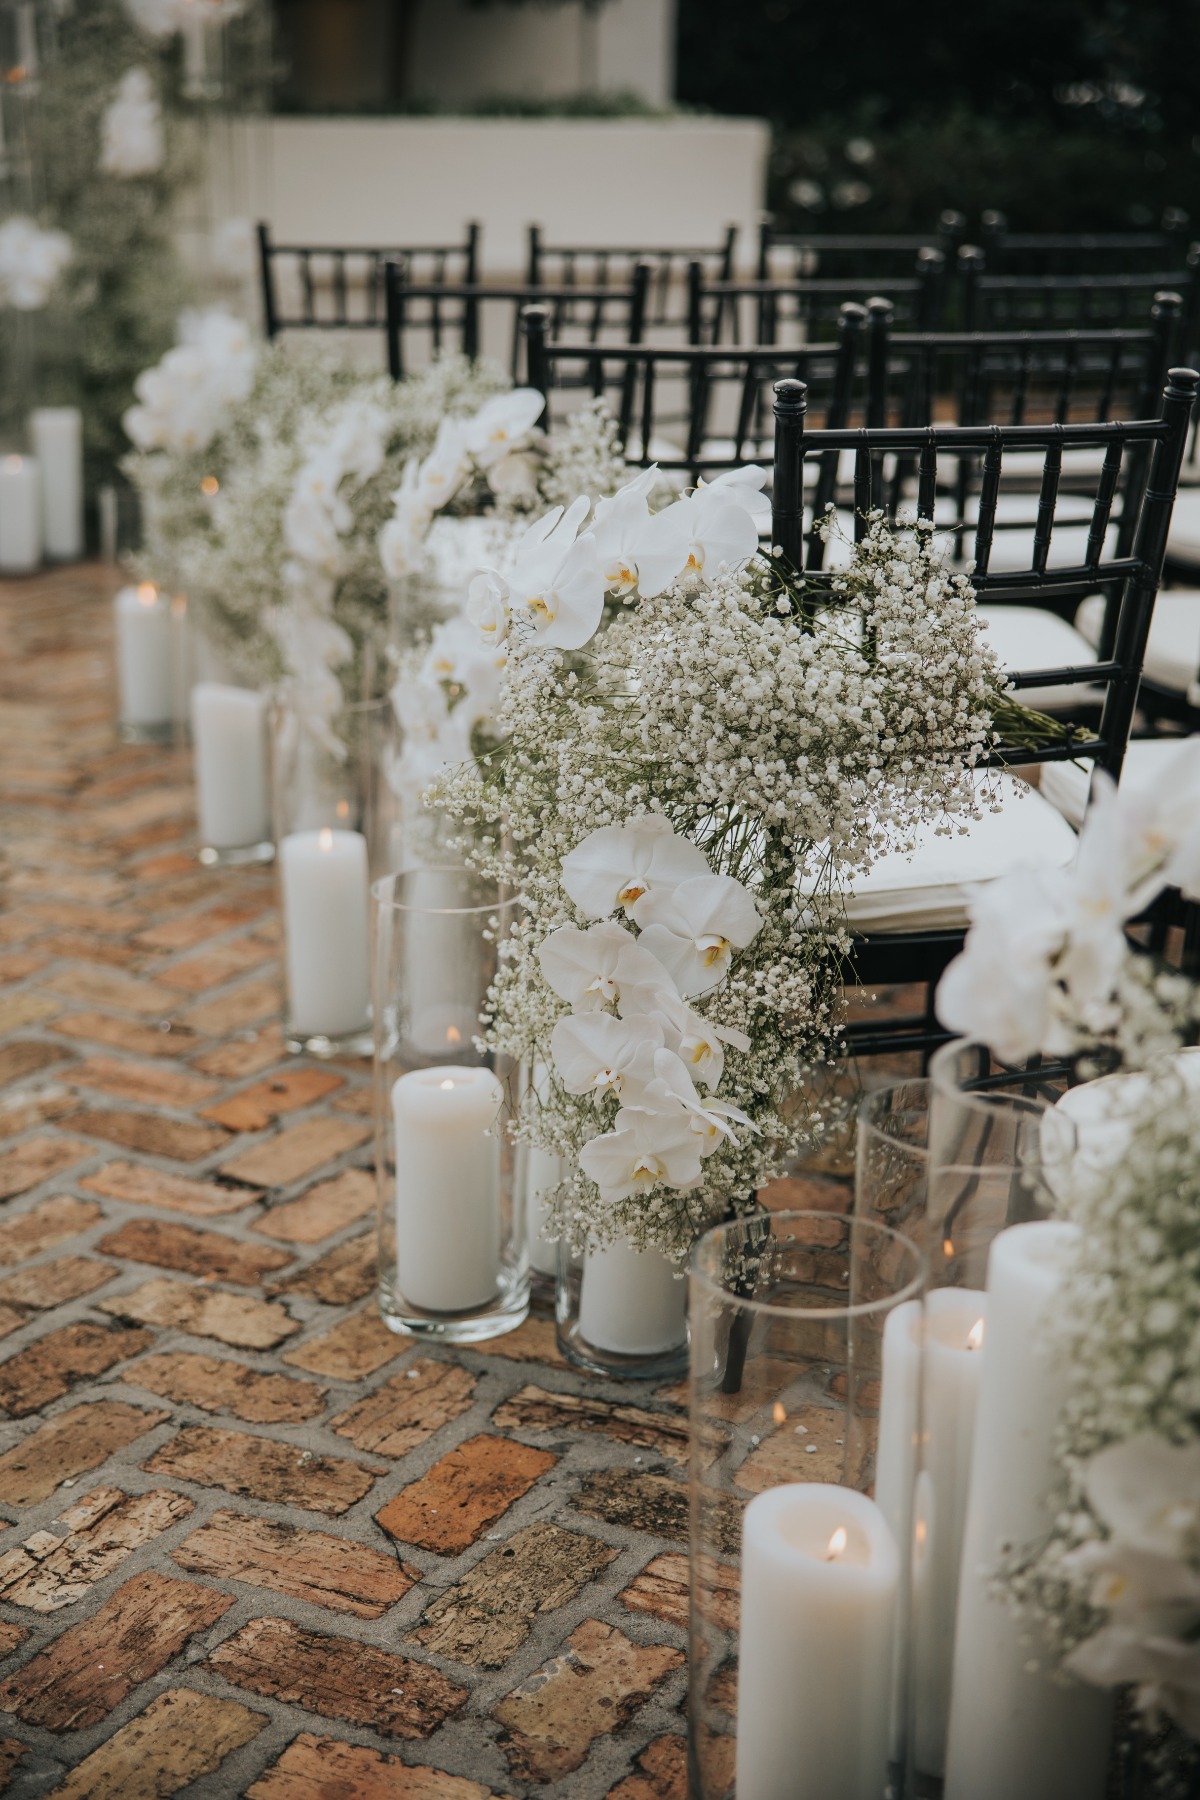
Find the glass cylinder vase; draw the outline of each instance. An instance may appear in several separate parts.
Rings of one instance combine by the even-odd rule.
[[[387,698],[328,706],[326,690],[290,686],[271,708],[271,794],[283,928],[286,987],[284,1038],[289,1051],[319,1056],[371,1054],[372,1047],[368,934],[370,880],[386,869],[386,805],[380,801],[394,718]]]
[[[691,1258],[689,1793],[701,1800],[826,1800],[884,1800],[895,1773],[895,1724],[904,1691],[900,1599],[907,1577],[907,1549],[872,1491],[890,1454],[889,1439],[907,1424],[901,1394],[889,1421],[881,1393],[884,1339],[891,1318],[922,1303],[924,1259],[916,1244],[884,1225],[834,1213],[781,1212],[721,1225],[699,1239]]]
[[[685,1373],[688,1363],[687,1279],[684,1272],[658,1249],[637,1249],[627,1237],[577,1253],[565,1237],[559,1240],[556,1294],[557,1341],[562,1354],[575,1366],[612,1379],[663,1380]]]
[[[408,870],[381,878],[373,888],[376,1164],[378,1188],[379,1301],[384,1322],[398,1332],[451,1342],[475,1342],[515,1328],[527,1315],[529,1300],[524,1211],[516,1178],[515,1120],[519,1091],[516,1065],[479,1047],[500,948],[516,917],[516,903],[460,866]]]

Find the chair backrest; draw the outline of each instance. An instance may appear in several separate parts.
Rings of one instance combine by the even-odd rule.
[[[549,429],[554,423],[554,397],[581,377],[587,392],[610,403],[628,464],[641,468],[655,461],[663,470],[685,472],[693,479],[773,455],[774,434],[764,441],[759,432],[760,398],[769,385],[786,375],[800,378],[823,406],[825,423],[832,428],[846,423],[859,399],[860,351],[866,318],[865,309],[852,302],[842,306],[838,342],[786,349],[772,346],[707,347],[654,345],[591,348],[551,341],[545,307],[528,308],[522,320],[528,341],[528,380],[547,400],[542,422]],[[834,497],[836,458],[821,466],[819,482],[822,501]],[[664,406],[678,407],[682,396],[684,410],[664,417]],[[675,442],[666,433],[677,424],[682,427]]]
[[[1200,244],[1181,251],[1175,268],[1113,273],[998,274],[990,272],[984,251],[978,246],[962,246],[958,258],[964,329],[972,330],[1114,329],[1142,324],[1158,291],[1178,291],[1182,298],[1183,342],[1190,356],[1200,342]]]
[[[592,289],[524,285],[493,287],[415,284],[406,279],[403,264],[390,261],[385,265],[386,323],[389,371],[397,381],[410,372],[412,339],[421,339],[430,356],[452,348],[474,359],[488,351],[493,322],[505,333],[509,347],[510,372],[516,381],[521,375],[522,313],[532,304],[544,305],[557,331],[572,331],[586,345],[639,343],[644,333],[650,272],[648,265],[635,264],[624,287],[616,283]]]
[[[936,226],[924,234],[850,234],[777,231],[768,216],[760,224],[758,275],[760,280],[841,278],[876,289],[885,281],[906,275],[912,268],[917,252],[923,248],[941,249],[949,264],[966,233],[967,220],[962,213],[949,209],[941,214]]]
[[[881,505],[880,466],[887,455],[916,457],[918,469],[914,516],[943,524],[938,514],[939,460],[974,461],[982,470],[973,536],[972,582],[980,601],[1038,600],[1049,592],[1082,598],[1100,588],[1114,593],[1112,638],[1097,662],[1069,668],[1024,670],[1012,677],[1019,688],[1034,690],[1067,685],[1102,685],[1104,694],[1097,731],[1082,730],[1048,749],[998,745],[994,759],[1009,764],[1087,758],[1118,777],[1127,744],[1192,409],[1200,379],[1195,369],[1171,369],[1157,416],[1139,421],[1060,425],[988,425],[806,430],[807,392],[801,380],[776,383],[772,541],[786,567],[804,568],[806,539],[804,466],[807,457],[854,451],[854,537],[862,540],[869,516]],[[1041,453],[1042,470],[1028,567],[990,572],[997,508],[1004,485],[1004,456],[1032,452]],[[1048,567],[1063,456],[1074,450],[1103,448],[1082,560],[1070,566]],[[1127,554],[1110,554],[1106,547],[1110,513],[1125,456],[1144,448],[1151,461],[1132,546]],[[821,558],[808,531],[809,568],[819,568]],[[809,575],[809,590],[820,590],[820,578]]]
[[[749,341],[759,344],[799,345],[836,337],[839,306],[850,299],[863,305],[880,292],[880,281],[872,276],[833,275],[805,278],[715,282],[707,279],[699,262],[688,269],[688,338],[694,345]],[[923,245],[905,264],[905,273],[893,277],[885,287],[895,313],[915,330],[933,330],[941,321],[945,299],[945,257],[940,250]]]
[[[468,224],[463,242],[451,245],[382,247],[285,245],[273,243],[269,224],[258,224],[261,287],[265,333],[271,339],[286,329],[378,329],[385,323],[384,267],[388,259],[402,266],[409,278],[431,285],[474,284],[478,279],[478,260],[481,229],[477,223]]]
[[[731,280],[738,227],[729,224],[720,240],[710,246],[680,248],[612,246],[601,247],[548,244],[541,226],[528,226],[527,283],[532,287],[603,289],[611,285],[627,285],[634,267],[642,263],[650,270],[646,322],[648,326],[682,325],[686,320],[685,276],[688,265],[697,261],[713,281]]]
[[[1164,213],[1160,229],[1109,233],[1011,233],[1006,216],[1001,211],[987,210],[980,215],[980,241],[994,273],[1035,275],[1125,273],[1160,270],[1181,265],[1188,246],[1189,217],[1178,208],[1170,208]]]

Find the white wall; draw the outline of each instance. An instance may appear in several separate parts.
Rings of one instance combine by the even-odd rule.
[[[464,0],[425,0],[417,16],[407,88],[412,97],[429,97],[454,105],[496,95],[555,98],[590,90],[631,89],[655,106],[669,105],[674,93],[674,52],[675,0],[608,0],[599,8],[586,8],[580,1],[552,6],[470,8]]]
[[[379,119],[276,118],[269,123],[270,198],[266,212],[277,240],[312,244],[375,245],[454,242],[471,218],[483,225],[482,266],[485,277],[507,278],[524,272],[526,226],[533,221],[544,225],[548,242],[697,246],[718,242],[728,223],[739,224],[739,262],[752,267],[757,220],[764,203],[769,132],[763,121],[680,117],[658,120],[511,120],[444,117]]]

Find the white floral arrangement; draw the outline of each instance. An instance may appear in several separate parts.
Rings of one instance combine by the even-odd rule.
[[[802,1097],[805,1073],[836,1040],[844,897],[855,875],[883,850],[908,845],[918,825],[941,818],[949,831],[974,808],[972,766],[987,745],[1004,678],[981,641],[970,582],[944,564],[923,527],[894,534],[876,517],[846,571],[812,590],[758,553],[760,528],[769,516],[759,470],[736,470],[652,512],[653,468],[594,506],[582,496],[529,527],[506,569],[481,570],[471,584],[467,611],[488,651],[504,659],[492,749],[482,748],[437,783],[428,799],[460,820],[471,860],[525,897],[525,920],[505,947],[485,1042],[548,1076],[528,1085],[519,1134],[562,1156],[572,1173],[554,1196],[554,1228],[579,1248],[625,1239],[679,1259],[713,1216],[744,1209],[813,1131]]]
[[[290,662],[314,639],[279,626],[289,609],[338,628],[353,653],[387,624],[389,589],[377,546],[397,483],[410,457],[428,452],[445,418],[470,415],[506,383],[498,370],[449,356],[402,384],[349,369],[328,349],[281,343],[259,350],[245,397],[226,395],[210,415],[198,393],[192,414],[185,403],[192,390],[190,361],[181,371],[182,415],[152,387],[146,413],[129,419],[143,444],[123,465],[144,499],[145,535],[139,570],[169,591],[186,593],[208,631],[239,671],[252,681],[305,673]],[[183,416],[185,429],[173,429],[167,420]],[[354,679],[347,660],[344,680]]]
[[[1074,1377],[1059,1433],[1059,1484],[1054,1528],[1043,1543],[1015,1547],[998,1578],[1070,1674],[1101,1687],[1130,1686],[1142,1711],[1200,1738],[1200,1123],[1193,1084],[1182,1079],[1180,1055],[1200,1019],[1200,990],[1131,946],[1126,928],[1165,887],[1200,899],[1200,739],[1186,741],[1153,788],[1120,788],[1100,772],[1071,869],[1016,872],[985,889],[974,902],[965,950],[947,970],[936,997],[940,1019],[1013,1063],[1037,1055],[1069,1059],[1085,1073],[1121,1072],[1107,1087],[1102,1142],[1058,1188],[1062,1213],[1080,1227],[1080,1252],[1063,1297],[1056,1349]],[[1193,1792],[1200,1777],[1200,1750],[1164,1771],[1162,1793]]]
[[[219,432],[230,424],[236,405],[247,398],[253,386],[259,348],[246,323],[221,308],[183,314],[179,324],[179,341],[156,366],[141,373],[135,383],[135,403],[123,416],[124,429],[139,451],[175,454],[205,451]]]
[[[115,95],[102,117],[100,167],[104,172],[125,180],[153,175],[162,167],[165,157],[165,145],[162,109],[150,72],[143,67],[135,66],[126,71],[119,81]]]
[[[24,214],[13,214],[0,225],[0,303],[19,311],[38,311],[46,305],[62,275],[71,263],[73,251],[70,239],[64,232],[40,227],[35,220]]]

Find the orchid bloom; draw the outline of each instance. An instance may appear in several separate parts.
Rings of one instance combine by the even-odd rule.
[[[682,1111],[675,1117],[625,1109],[617,1114],[615,1129],[592,1140],[581,1151],[579,1161],[583,1172],[596,1183],[603,1201],[612,1205],[632,1195],[644,1195],[660,1184],[683,1192],[699,1185],[702,1177],[698,1139]]]
[[[669,989],[673,986],[668,971],[622,926],[612,921],[593,925],[586,932],[567,925],[550,934],[538,948],[539,963],[549,987],[578,1011],[595,1011],[618,1004],[624,991],[638,984]]]
[[[416,571],[422,559],[424,543],[432,517],[418,489],[418,462],[411,457],[405,467],[400,487],[392,493],[393,515],[381,529],[378,545],[384,572],[389,579],[395,580]]]
[[[606,1012],[591,1012],[560,1018],[551,1036],[551,1051],[556,1068],[568,1094],[592,1094],[598,1103],[609,1093],[621,1098],[630,1082],[639,1086],[653,1079],[655,1052],[664,1046],[664,1033],[657,1021],[644,1015],[622,1020]]]
[[[669,893],[654,889],[639,902],[638,917],[641,930],[640,943],[668,969],[677,988],[686,996],[703,994],[720,984],[728,971],[733,950],[747,947],[760,930],[762,922],[752,896],[742,884],[729,876],[704,874],[683,881]]]
[[[1153,880],[1153,892],[1161,885],[1179,887],[1187,899],[1200,899],[1200,738],[1187,738],[1154,785],[1119,789],[1117,802],[1127,838],[1127,852],[1134,876],[1139,882]],[[1138,898],[1153,897],[1143,891]]]
[[[1088,1465],[1084,1487],[1092,1507],[1116,1540],[1149,1554],[1179,1559],[1200,1558],[1200,1443],[1176,1445],[1148,1431],[1097,1452]]]
[[[652,1015],[663,1024],[667,1048],[675,1052],[693,1081],[701,1081],[711,1092],[718,1086],[724,1069],[725,1043],[748,1053],[751,1041],[745,1034],[730,1027],[716,1026],[692,1009],[672,990],[660,988],[653,990],[639,985],[625,991],[621,1008],[622,1016],[633,1016],[635,1009]]]
[[[494,570],[485,570],[475,575],[469,583],[466,616],[484,644],[496,650],[506,640],[510,621],[509,588],[505,579]]]
[[[1022,1060],[1051,1043],[1055,989],[1054,960],[1064,941],[1070,913],[1060,871],[1021,869],[976,891],[967,908],[971,924],[963,950],[947,967],[936,990],[937,1019],[950,1030],[986,1042],[1005,1060]]]
[[[639,583],[639,560],[651,519],[647,498],[658,477],[657,465],[653,465],[610,497],[597,502],[592,530],[606,590],[624,597],[634,592]]]
[[[588,642],[598,628],[603,612],[604,586],[597,559],[595,541],[588,533],[577,539],[577,530],[591,508],[588,496],[579,496],[566,511],[558,506],[531,526],[517,546],[513,568],[506,581],[509,611],[528,615],[539,638],[545,645],[574,650]]]
[[[466,477],[468,469],[465,430],[462,420],[443,418],[439,426],[434,446],[419,467],[416,479],[416,488],[423,504],[431,514],[440,510],[454,498]]]
[[[688,840],[679,836],[661,814],[645,814],[622,825],[602,827],[585,838],[562,862],[562,884],[567,894],[586,915],[595,918],[607,917],[619,907],[637,921],[639,905],[649,892],[673,892],[682,880],[710,873],[705,855]]]
[[[1147,1712],[1167,1714],[1193,1736],[1200,1736],[1200,1645],[1173,1637],[1147,1634],[1116,1623],[1102,1628],[1076,1645],[1063,1662],[1068,1673],[1101,1688],[1135,1683],[1137,1703]]]
[[[766,469],[755,465],[745,465],[728,470],[709,480],[701,479],[697,486],[699,491],[719,491],[725,499],[732,500],[750,513],[760,537],[770,530],[772,516],[770,499],[763,490],[769,478]]]
[[[639,592],[644,599],[658,595],[682,575],[714,574],[721,565],[736,569],[744,565],[758,550],[759,534],[755,516],[747,504],[752,490],[747,483],[723,484],[713,483],[675,502],[654,516],[646,528],[639,563]]]
[[[663,1047],[653,1053],[653,1073],[649,1080],[633,1088],[626,1101],[626,1110],[672,1116],[682,1109],[691,1130],[699,1140],[699,1153],[702,1158],[709,1156],[726,1141],[738,1142],[730,1121],[758,1130],[744,1112],[726,1102],[701,1101],[687,1069],[677,1054]]]
[[[538,390],[526,387],[511,390],[493,397],[464,425],[463,436],[465,448],[479,468],[486,472],[524,442],[535,425],[545,406],[545,399]]]

